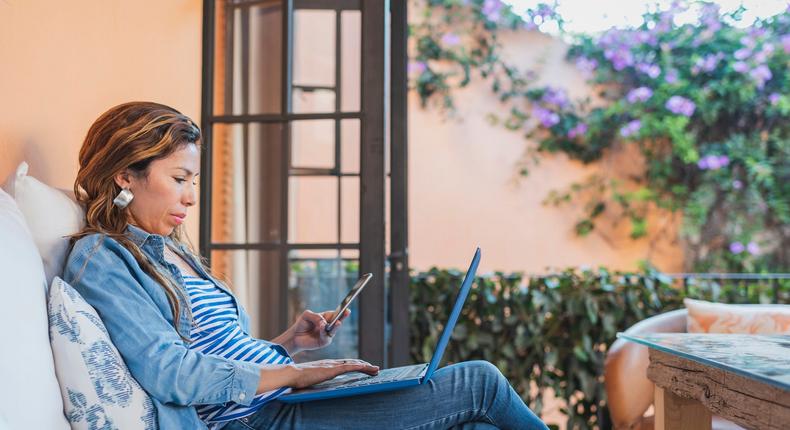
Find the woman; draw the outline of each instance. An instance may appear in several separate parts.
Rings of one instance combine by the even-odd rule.
[[[531,412],[495,367],[485,362],[467,362],[438,369],[429,383],[400,391],[291,405],[277,401],[277,397],[291,388],[307,387],[353,370],[375,375],[379,368],[360,360],[326,360],[297,364],[290,357],[300,351],[325,347],[342,324],[342,319],[328,335],[323,328],[334,313],[305,311],[287,331],[269,342],[248,336],[249,318],[229,290],[214,277],[187,241],[183,227],[188,208],[195,204],[200,155],[200,131],[193,121],[172,108],[155,103],[133,102],[116,106],[99,117],[89,130],[79,155],[80,168],[73,188],[87,212],[85,229],[76,235],[63,277],[98,310],[113,340],[135,378],[152,397],[161,429],[223,428],[228,429],[299,428],[503,428],[545,429],[545,425]]]

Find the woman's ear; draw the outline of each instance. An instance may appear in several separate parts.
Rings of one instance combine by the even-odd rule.
[[[130,175],[129,171],[126,169],[115,175],[114,180],[119,187],[123,189],[128,189],[131,184]]]

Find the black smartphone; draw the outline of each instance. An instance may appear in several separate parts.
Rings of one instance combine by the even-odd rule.
[[[357,297],[373,276],[373,273],[366,273],[359,279],[342,301],[336,310],[333,318],[325,327],[325,332],[330,332],[333,328],[335,324],[340,318],[356,297]]]

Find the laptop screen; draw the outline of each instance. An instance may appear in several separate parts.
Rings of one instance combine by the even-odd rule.
[[[459,317],[465,301],[471,288],[481,256],[480,248],[478,246],[473,259],[463,281],[455,303],[447,323],[445,326],[427,370],[424,377],[423,381],[428,380],[436,369],[440,362],[455,325]]]

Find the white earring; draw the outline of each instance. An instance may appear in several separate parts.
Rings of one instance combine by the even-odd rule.
[[[113,204],[121,209],[127,207],[134,197],[133,193],[128,189],[124,187],[119,193],[113,200]]]

